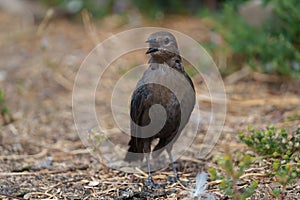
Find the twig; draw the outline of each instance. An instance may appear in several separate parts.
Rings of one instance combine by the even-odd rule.
[[[28,198],[32,199],[31,196],[32,195],[44,195],[50,197],[48,198],[52,198],[59,199],[54,195],[50,194],[41,192],[31,192],[29,193],[28,193],[24,195],[24,199],[30,199]]]
[[[183,156],[179,158],[181,159],[181,160],[194,162],[195,163],[203,164],[203,161],[201,160],[196,159],[191,157]]]
[[[41,36],[45,30],[48,26],[50,21],[54,14],[54,10],[51,8],[52,9],[48,9],[45,16],[39,26],[38,25],[37,34],[39,36]]]
[[[253,78],[257,81],[272,83],[282,82],[283,81],[291,79],[292,78],[282,77],[281,77],[277,75],[264,74],[256,72],[253,72]]]
[[[251,106],[270,105],[300,105],[300,98],[295,96],[295,97],[284,98],[280,97],[265,98],[255,99],[246,100],[246,99],[241,100],[237,100],[229,99],[228,102],[229,106],[231,103],[232,105],[237,104],[243,106],[251,107]]]
[[[42,151],[36,154],[30,155],[12,155],[4,156],[0,156],[0,160],[17,160],[22,159],[33,158],[37,159],[38,158],[45,157],[43,156],[47,155],[48,151],[47,149],[43,149]]]
[[[186,187],[179,181],[176,182],[182,187],[182,188],[186,190],[190,190],[190,189]]]
[[[253,171],[264,171],[266,167],[261,167],[259,168],[253,168],[245,169],[244,171],[245,173],[249,173]]]
[[[253,176],[260,177],[267,177],[268,175],[267,174],[259,173],[247,173],[249,174],[245,174],[240,177],[240,178],[244,178]]]
[[[11,195],[0,193],[0,197],[4,197],[2,196],[7,197],[9,198],[7,199],[18,199],[23,200],[23,198],[16,197]]]
[[[140,173],[145,177],[149,176],[145,173],[145,172],[140,169],[141,168],[136,167],[136,170],[140,172],[138,173]]]
[[[110,184],[125,185],[134,185],[138,184],[143,185],[140,183],[133,183],[119,182],[115,182],[106,181],[102,182],[99,183],[103,184]]]
[[[249,75],[252,71],[248,66],[243,67],[241,70],[240,70],[236,72],[233,73],[225,78],[225,82],[229,84],[233,84],[245,77]]]
[[[87,154],[89,154],[91,152],[87,149],[76,149],[76,150],[65,152],[67,151],[64,151],[62,152],[68,154],[72,155]]]
[[[213,181],[207,183],[208,186],[212,186],[220,184],[222,181],[223,180],[217,180]]]
[[[107,194],[108,192],[116,190],[116,188],[111,188],[103,191],[101,191],[94,193],[92,194],[95,195]]]
[[[95,26],[92,24],[90,19],[89,12],[87,10],[83,10],[81,14],[82,14],[82,18],[84,26],[86,32],[89,36],[94,45],[96,46],[99,42],[100,41],[97,35]]]
[[[66,78],[60,73],[56,73],[56,75],[54,77],[55,81],[61,86],[67,90],[70,91],[74,90],[73,89],[73,82]]]
[[[28,176],[35,175],[50,174],[54,174],[63,173],[71,171],[74,171],[81,168],[77,168],[69,167],[69,168],[57,170],[50,171],[46,171],[30,172],[2,172],[0,173],[0,177],[11,176]]]

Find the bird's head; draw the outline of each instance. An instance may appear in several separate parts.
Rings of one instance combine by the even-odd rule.
[[[179,49],[178,51],[177,43],[175,38],[171,33],[164,31],[160,31],[158,32],[152,33],[146,41],[148,44],[149,42],[149,48],[146,53],[146,54],[150,54],[153,57],[159,59],[165,60],[175,56],[179,54]]]

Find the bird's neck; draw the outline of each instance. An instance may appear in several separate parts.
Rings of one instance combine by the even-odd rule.
[[[156,56],[152,56],[149,61],[149,63],[154,63],[161,64],[166,63],[166,60],[168,60],[161,57]]]
[[[162,64],[166,63],[169,67],[173,68],[181,72],[185,71],[184,70],[184,69],[181,63],[181,57],[178,55],[171,57],[167,59],[160,57],[153,57],[153,55],[149,61],[149,64],[154,63],[158,64]]]

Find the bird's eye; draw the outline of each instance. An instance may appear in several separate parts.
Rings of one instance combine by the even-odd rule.
[[[169,44],[169,38],[167,38],[169,37],[165,38],[164,43],[165,45]]]

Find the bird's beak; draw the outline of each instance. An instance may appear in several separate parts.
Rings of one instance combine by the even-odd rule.
[[[155,43],[156,41],[156,39],[154,38],[149,38],[144,42],[147,43]]]
[[[151,54],[149,53],[157,52],[159,49],[155,47],[151,47],[147,50],[146,54]]]
[[[148,54],[159,51],[158,47],[154,47],[157,46],[159,46],[155,38],[148,38],[146,41],[147,44],[148,42],[150,47],[147,51],[146,54]]]

